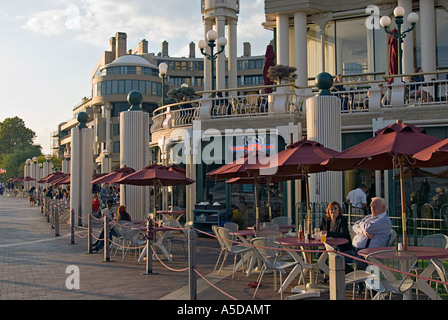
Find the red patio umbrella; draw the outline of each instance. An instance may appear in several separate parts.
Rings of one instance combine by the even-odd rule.
[[[98,178],[92,180],[91,183],[96,184],[117,183],[117,181],[122,179],[135,172],[135,169],[134,169],[130,167],[124,166],[120,168],[117,168],[114,172],[101,176]],[[124,202],[123,202],[126,206],[126,185],[124,188],[124,194],[123,196]]]
[[[400,182],[403,230],[403,247],[407,250],[407,240],[406,217],[404,193],[404,166],[411,167],[420,167],[421,162],[412,158],[412,155],[429,146],[441,140],[425,133],[427,132],[422,128],[403,123],[400,119],[397,122],[375,132],[375,136],[339,153],[323,163],[327,170],[333,170],[338,171],[354,169],[381,170],[386,170],[393,169],[397,167],[400,171]]]
[[[28,181],[35,181],[36,179],[29,176],[26,177],[21,180],[25,182]]]
[[[53,181],[52,184],[56,185],[69,184],[70,184],[70,174],[65,174],[65,176],[61,176],[61,177]]]
[[[156,194],[155,187],[158,185],[163,186],[188,185],[194,183],[195,181],[179,174],[169,169],[165,166],[160,165],[156,164],[152,164],[143,168],[142,170],[134,172],[119,180],[115,183],[124,184],[134,185],[141,186],[147,186],[151,185],[154,186],[154,216],[156,213]]]
[[[62,172],[59,171],[52,173],[45,177],[37,181],[39,183],[53,183],[51,182],[59,178],[64,175],[66,175]]]
[[[251,165],[257,164],[260,159],[267,156],[264,152],[255,149],[255,150],[247,152],[241,157],[230,163],[224,165],[218,168],[207,173],[206,175],[211,178],[215,178],[215,180],[222,180],[241,177],[244,178],[248,178],[250,175],[246,169]],[[257,230],[259,226],[259,217],[258,194],[258,186],[257,188],[258,181],[257,177],[253,175],[254,183],[254,201],[255,203],[256,221]]]
[[[338,152],[332,149],[324,147],[323,145],[315,141],[307,140],[304,136],[302,139],[290,145],[284,150],[278,153],[277,158],[277,164],[278,172],[274,175],[280,175],[303,174],[305,178],[306,186],[307,220],[308,218],[308,232],[311,236],[311,211],[309,193],[309,185],[308,181],[309,177],[309,173],[316,173],[325,171],[325,168],[320,164],[324,161],[338,153]],[[259,164],[250,166],[247,170],[252,174],[256,174],[257,170],[261,174],[263,170],[275,168],[270,163],[265,165]]]
[[[396,29],[392,29],[392,34],[390,34],[388,42],[389,48],[389,74],[394,75],[398,74],[398,48],[397,43],[398,45],[398,40],[395,38],[394,34],[398,32]],[[390,84],[394,82],[394,78],[392,77],[388,80],[387,84]]]
[[[448,166],[448,138],[438,142],[414,154],[413,157],[418,160],[423,162],[419,164],[423,167],[431,167]]]
[[[267,185],[268,204],[269,216],[271,223],[272,221],[272,211],[270,193],[270,184],[280,182],[291,180],[296,180],[304,178],[304,175],[298,174],[300,175],[283,175],[265,176],[257,178],[257,182],[264,183]],[[227,180],[226,183],[233,184],[255,184],[255,177],[238,177]]]
[[[263,67],[263,84],[266,85],[271,85],[275,83],[268,77],[268,71],[271,66],[275,66],[275,58],[276,56],[272,45],[267,45],[266,51],[265,54],[265,59]],[[267,88],[263,91],[265,91],[265,93],[272,93],[272,88]]]

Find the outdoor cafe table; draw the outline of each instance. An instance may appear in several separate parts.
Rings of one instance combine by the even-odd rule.
[[[408,246],[407,251],[415,254],[419,260],[428,260],[433,259],[444,260],[448,258],[448,249],[443,248],[431,247]],[[435,290],[428,284],[426,280],[417,277],[414,286],[412,287],[421,291],[431,299],[434,300],[441,300],[441,298]],[[358,251],[358,254],[364,257],[372,253],[380,251],[389,250],[396,250],[396,247],[380,247],[376,248],[369,248]],[[420,275],[422,277],[426,278],[430,278],[435,270],[435,268],[433,264],[429,262],[428,265]]]
[[[159,237],[155,236],[155,240],[152,246],[159,247],[169,261],[172,261],[171,256],[165,246],[165,241],[170,231],[174,230],[173,229],[167,227],[159,226],[153,228],[156,235],[158,234],[158,236]],[[145,257],[146,253],[146,245],[139,256],[138,262],[141,262],[144,257]],[[145,232],[147,231],[147,227],[142,225],[142,226],[135,227],[140,229],[140,231]]]
[[[250,227],[247,229],[243,229],[235,231],[230,231],[230,234],[237,237],[245,244],[250,245],[250,239],[254,237],[256,235],[256,231],[252,228]],[[253,259],[254,255],[252,250],[250,250],[244,255],[244,259],[242,260],[246,260],[250,259],[250,263],[247,272],[247,276],[249,277],[254,269],[255,263],[256,263],[258,259]],[[236,270],[240,270],[239,269],[242,265],[243,261],[240,260],[236,266]],[[281,229],[277,230],[284,234],[288,233],[289,231],[288,229],[284,228],[285,229]]]
[[[157,211],[157,214],[160,214],[162,217],[163,218],[167,220],[174,219],[178,221],[180,220],[182,216],[187,212],[185,211]]]
[[[300,239],[296,236],[286,236],[288,237],[277,238],[275,241],[279,243],[283,246],[294,247],[301,247],[302,251],[306,247],[324,247],[324,243],[313,238],[309,240],[307,239]],[[300,294],[289,297],[288,299],[297,299],[315,296],[320,296],[320,292],[322,288],[314,284],[314,277],[313,272],[310,272],[310,279],[308,283],[305,287],[306,290],[302,290],[297,287],[292,291],[298,291]],[[302,270],[300,264],[297,264],[289,274],[282,285],[282,290],[285,290],[292,281]],[[341,238],[334,238],[328,237],[326,243],[332,246],[338,246],[347,243],[349,239]],[[329,272],[328,267],[325,262],[327,255],[323,253],[316,264],[318,268],[328,274]],[[302,260],[303,261],[298,252],[293,251],[289,251],[294,260],[298,261]],[[305,263],[311,266],[312,262],[312,251],[305,255],[306,258]]]

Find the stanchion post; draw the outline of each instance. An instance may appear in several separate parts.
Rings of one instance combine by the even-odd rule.
[[[88,239],[87,243],[88,245],[88,249],[87,253],[92,253],[92,219],[91,214],[89,214],[88,217],[88,234],[87,239]]]
[[[148,275],[153,274],[152,263],[152,246],[154,238],[154,226],[151,217],[148,217],[147,222],[146,246],[146,270],[144,274]]]
[[[74,209],[71,209],[70,220],[70,224],[71,240],[71,244],[74,244],[75,242],[74,228],[75,214]]]
[[[346,296],[345,289],[345,260],[342,255],[331,252],[329,254],[329,269],[330,273],[329,278],[330,296],[330,300],[345,300]]]
[[[57,205],[55,205],[54,217],[54,221],[55,237],[58,237],[59,235],[59,206]]]
[[[109,235],[110,231],[109,226],[109,221],[108,216],[106,213],[104,216],[104,240],[103,238],[104,244],[104,261],[106,262],[110,262],[110,250]]]
[[[196,252],[197,238],[197,234],[195,230],[191,227],[187,230],[188,238],[188,252],[189,274],[189,296],[190,300],[197,300],[197,278],[195,270],[196,268]]]

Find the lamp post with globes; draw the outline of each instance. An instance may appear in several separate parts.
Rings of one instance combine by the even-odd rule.
[[[226,45],[227,41],[225,37],[220,37],[218,40],[218,33],[212,29],[207,32],[206,36],[208,43],[204,40],[198,40],[198,46],[201,52],[207,59],[211,61],[211,74],[212,94],[212,98],[216,96],[214,91],[215,89],[214,68],[214,63],[219,54],[223,52]],[[205,50],[207,43],[210,48],[210,54],[206,53]],[[214,49],[216,45],[219,47],[218,51],[214,54]]]
[[[161,99],[162,106],[164,105],[165,87],[165,80],[168,68],[168,65],[164,62],[163,62],[159,64],[159,76],[162,80],[162,93],[161,91],[162,97],[162,101]]]
[[[411,23],[411,27],[403,32],[401,29],[404,22],[405,9],[399,6],[394,9],[395,22],[397,27],[397,32],[389,31],[388,28],[391,24],[391,20],[389,16],[383,16],[380,20],[380,25],[385,29],[386,33],[391,34],[398,40],[398,73],[402,75],[402,49],[401,44],[406,36],[406,34],[414,29],[419,18],[418,14],[414,12],[409,13],[407,17],[407,22]]]

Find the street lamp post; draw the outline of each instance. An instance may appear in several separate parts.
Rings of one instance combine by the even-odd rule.
[[[405,9],[399,6],[394,9],[395,22],[397,27],[397,33],[388,30],[391,20],[389,16],[383,16],[380,20],[380,25],[384,28],[386,33],[391,34],[398,40],[398,73],[402,75],[402,49],[401,44],[406,36],[406,34],[414,29],[417,22],[419,18],[418,14],[414,12],[409,13],[407,17],[407,21],[411,23],[411,27],[403,32],[401,29],[402,25],[404,22]]]
[[[168,66],[165,62],[163,62],[159,64],[159,76],[162,80],[162,98],[161,103],[162,101],[162,107],[164,104],[164,95],[165,95],[164,91],[166,74],[167,74]]]
[[[211,61],[211,72],[212,94],[212,98],[216,96],[214,90],[215,90],[214,67],[214,62],[220,53],[222,53],[228,41],[223,37],[218,38],[218,33],[214,30],[209,30],[206,35],[208,41],[208,45],[210,48],[210,54],[206,53],[205,50],[207,43],[205,40],[198,40],[198,46],[201,52],[207,59]],[[216,45],[216,41],[217,39],[217,44],[220,49],[214,54],[214,49]]]

